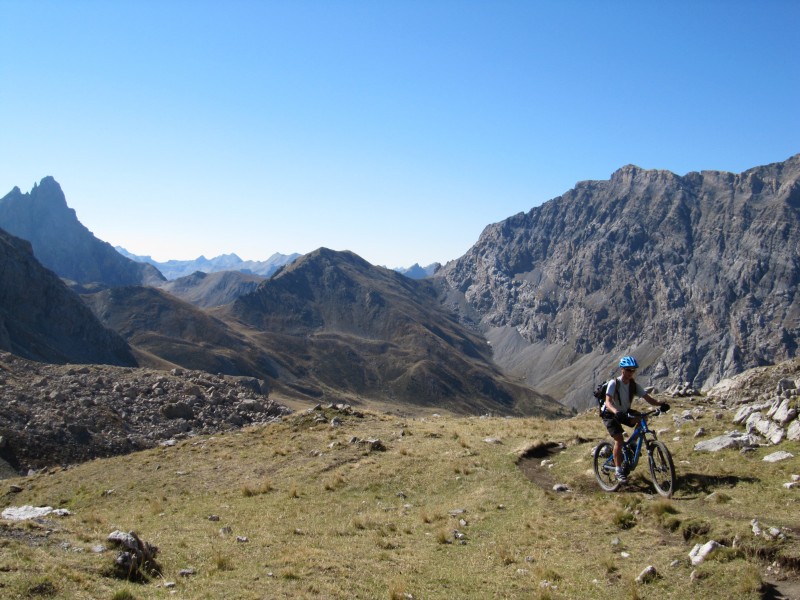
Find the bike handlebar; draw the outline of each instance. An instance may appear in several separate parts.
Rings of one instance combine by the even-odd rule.
[[[660,407],[653,410],[645,412],[636,411],[636,410],[629,409],[628,414],[633,417],[638,418],[648,417],[653,415],[657,416],[665,413]]]

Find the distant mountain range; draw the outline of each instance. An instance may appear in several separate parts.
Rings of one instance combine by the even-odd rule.
[[[154,266],[127,259],[81,226],[53,178],[46,178],[28,195],[16,188],[0,201],[0,225],[29,236],[34,256],[80,291],[94,314],[76,308],[59,319],[119,334],[140,365],[179,366],[262,378],[273,390],[288,397],[382,403],[391,407],[442,407],[456,412],[560,415],[592,404],[591,388],[614,371],[620,354],[635,354],[641,364],[639,381],[663,387],[687,380],[700,389],[754,366],[776,363],[796,356],[800,331],[800,158],[799,154],[783,162],[751,169],[739,174],[707,171],[678,175],[626,165],[605,181],[580,182],[565,194],[487,228],[465,256],[429,271],[416,265],[407,273],[427,275],[420,281],[368,263],[352,253],[321,249],[280,265],[269,277],[236,271],[202,272],[192,260],[191,273],[168,282]],[[37,328],[8,327],[37,305],[18,290],[26,282],[20,271],[38,281],[29,255],[8,252],[9,267],[0,274],[0,285],[15,291],[0,296],[6,330],[0,329],[0,347],[25,356],[44,356],[39,340],[46,331],[61,331],[46,308],[31,317]],[[49,291],[52,285],[36,284],[37,303],[75,306]],[[75,342],[46,360],[87,361]],[[234,255],[220,258],[214,267],[246,264]]]
[[[208,273],[224,271],[236,271],[265,278],[269,277],[283,265],[290,263],[301,255],[297,253],[287,255],[276,253],[264,261],[243,260],[233,253],[222,255],[209,259],[201,256],[193,260],[170,260],[163,262],[156,261],[149,256],[140,256],[132,254],[118,245],[115,249],[124,256],[135,261],[152,265],[158,269],[168,280],[172,280],[191,275],[197,272]]]
[[[243,260],[234,253],[221,255],[210,259],[201,256],[192,260],[170,260],[162,262],[156,261],[151,257],[132,254],[119,245],[114,248],[124,256],[137,262],[150,264],[155,267],[169,280],[177,279],[191,275],[198,272],[209,273],[228,271],[235,271],[267,278],[274,274],[279,268],[294,261],[302,255],[296,253],[288,254],[274,253],[271,257],[264,261]],[[437,269],[441,267],[441,263],[432,263],[424,268],[416,263],[410,267],[397,267],[393,269],[411,279],[422,279],[433,275]]]

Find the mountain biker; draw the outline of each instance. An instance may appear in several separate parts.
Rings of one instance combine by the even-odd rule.
[[[660,402],[654,399],[634,378],[638,364],[635,358],[631,356],[623,356],[620,361],[621,376],[610,380],[607,385],[605,400],[602,413],[603,421],[614,442],[613,449],[613,455],[617,479],[621,482],[627,482],[627,476],[622,467],[623,460],[622,451],[622,446],[624,442],[622,424],[631,427],[637,423],[628,413],[635,396],[639,396],[654,406],[658,406],[664,413],[670,408],[666,402]]]

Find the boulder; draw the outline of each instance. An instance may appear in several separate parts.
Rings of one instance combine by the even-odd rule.
[[[726,449],[739,449],[757,445],[758,441],[754,436],[736,431],[732,431],[720,436],[699,442],[694,447],[695,451],[715,452]]]
[[[786,436],[788,440],[796,441],[800,441],[800,420],[794,420],[789,426],[787,430],[787,434]]]
[[[789,452],[783,451],[779,451],[768,455],[763,458],[763,461],[768,462],[777,462],[789,459],[795,456]]]

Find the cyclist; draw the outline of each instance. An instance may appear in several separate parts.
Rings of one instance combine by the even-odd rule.
[[[613,455],[617,479],[621,482],[627,482],[627,475],[623,469],[622,446],[624,442],[622,424],[631,427],[635,425],[635,420],[628,415],[634,396],[640,396],[650,404],[659,407],[664,413],[670,408],[666,402],[660,402],[654,399],[634,378],[638,364],[635,358],[631,356],[623,356],[620,361],[621,376],[613,379],[608,382],[602,414],[603,422],[614,441],[613,450]]]

